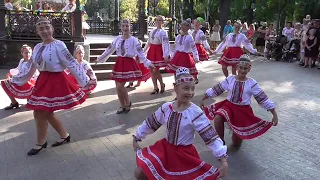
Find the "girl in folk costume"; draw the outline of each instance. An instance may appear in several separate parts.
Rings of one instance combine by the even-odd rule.
[[[21,72],[16,76],[13,77],[12,82],[27,82],[32,76],[37,69],[41,72],[37,80],[30,98],[28,100],[26,107],[30,109],[34,110],[34,118],[36,122],[37,134],[37,143],[35,147],[28,152],[28,155],[34,155],[40,152],[42,149],[47,147],[47,143],[46,139],[48,126],[48,121],[52,126],[60,135],[61,139],[53,144],[52,145],[53,147],[58,146],[70,141],[70,136],[67,132],[62,123],[54,114],[54,111],[65,109],[69,109],[84,102],[86,97],[85,93],[75,84],[69,81],[67,75],[63,72],[67,67],[75,77],[81,87],[88,85],[90,85],[88,76],[82,71],[80,66],[72,56],[63,42],[53,38],[53,28],[50,21],[45,18],[40,18],[36,23],[36,29],[43,41],[35,46],[33,55],[27,67],[29,67],[28,71]]]
[[[175,48],[173,58],[170,62],[166,67],[167,72],[171,73],[175,73],[178,68],[180,67],[184,67],[188,68],[191,74],[192,75],[193,75],[195,79],[195,82],[197,85],[198,81],[197,76],[198,72],[196,68],[196,63],[199,62],[199,57],[195,42],[192,36],[187,32],[190,28],[191,24],[191,19],[187,18],[189,19],[183,21],[181,24],[181,30],[180,34],[176,37],[175,44]],[[192,52],[193,58],[191,55]]]
[[[36,71],[35,72],[30,80],[26,82],[24,81],[19,81],[19,79],[15,79],[13,83],[13,78],[18,75],[27,72],[30,67],[29,68],[30,63],[28,63],[30,59],[32,54],[32,50],[30,46],[26,45],[23,45],[21,49],[21,54],[23,57],[20,61],[18,67],[14,69],[11,69],[9,74],[7,76],[7,80],[1,81],[1,85],[3,89],[11,100],[11,104],[3,109],[8,110],[16,108],[19,108],[19,104],[16,100],[15,98],[24,99],[25,99],[29,98],[32,93],[33,88],[35,84],[35,82],[40,72]],[[13,77],[12,78],[10,78],[11,75]]]
[[[235,22],[234,25],[234,32],[227,35],[225,38],[219,45],[215,51],[215,54],[224,51],[221,57],[218,62],[218,63],[222,65],[222,70],[225,77],[228,77],[228,71],[227,67],[232,65],[232,74],[236,76],[236,66],[239,61],[240,56],[244,54],[243,50],[242,49],[243,45],[249,52],[256,54],[258,50],[254,49],[252,45],[245,35],[241,33],[239,33],[241,27],[241,23],[239,22]]]
[[[81,69],[89,78],[91,82],[90,83],[88,86],[81,88],[86,94],[90,94],[96,87],[97,83],[97,79],[93,70],[89,63],[89,62],[83,59],[85,54],[84,48],[82,45],[78,45],[75,50],[77,61],[80,65]],[[67,75],[68,73],[69,80],[81,87],[78,83],[75,77],[70,73],[71,72],[66,70]]]
[[[223,141],[219,137],[215,130],[211,125],[208,119],[200,108],[190,101],[194,95],[195,86],[194,79],[190,74],[187,68],[182,67],[177,70],[175,77],[174,89],[177,95],[177,100],[173,102],[168,102],[164,104],[141,124],[138,128],[135,135],[133,135],[133,147],[136,152],[136,157],[137,167],[135,170],[135,177],[138,179],[182,179],[217,179],[225,176],[228,168],[227,161],[227,147],[223,145]],[[201,160],[197,151],[193,145],[194,141],[195,133],[197,131],[205,143],[212,151],[213,155],[222,163],[219,169]],[[153,145],[141,149],[137,142],[143,140],[148,135],[154,133],[160,126],[166,124],[166,138],[158,141]]]
[[[261,135],[267,131],[272,125],[276,126],[278,122],[277,114],[275,108],[275,103],[270,100],[254,79],[247,77],[247,73],[251,70],[251,62],[248,55],[243,55],[240,59],[237,68],[238,75],[230,76],[212,88],[207,89],[201,102],[201,106],[209,119],[214,121],[215,128],[219,136],[224,140],[224,122],[227,122],[233,132],[232,139],[234,147],[240,147],[243,139],[252,139]],[[260,106],[269,111],[273,114],[272,122],[268,122],[255,116],[250,105],[252,95],[256,100]],[[225,91],[229,92],[227,99],[221,102],[205,107],[203,105],[203,101],[208,98],[213,98],[219,96]]]
[[[201,17],[198,17],[198,18],[194,20],[194,31],[192,32],[192,36],[195,42],[199,57],[200,62],[201,61],[204,61],[209,59],[209,57],[207,53],[207,51],[211,54],[213,54],[211,50],[210,51],[210,46],[207,41],[206,37],[202,30],[200,30],[201,23],[205,22],[204,21]]]
[[[165,18],[164,17],[159,15],[156,19],[156,24],[157,28],[151,31],[149,37],[148,41],[144,48],[144,51],[147,52],[147,58],[153,63],[156,68],[155,69],[152,73],[152,81],[154,86],[154,90],[150,94],[155,94],[159,93],[159,90],[157,82],[158,80],[160,84],[160,93],[163,93],[165,90],[165,85],[163,82],[162,76],[159,69],[160,67],[164,67],[166,66],[169,59],[170,53],[170,48],[169,39],[166,31],[162,28],[164,23]]]
[[[86,21],[87,14],[85,10],[82,10],[82,34],[85,40],[86,38],[88,28],[89,30],[90,28],[90,27]]]
[[[215,20],[215,23],[212,28],[212,33],[210,37],[211,42],[212,44],[212,48],[215,49],[217,45],[217,43],[221,41],[220,35],[220,31],[221,27],[219,24],[219,20]]]
[[[121,23],[121,30],[124,35],[119,35],[103,53],[102,55],[97,58],[96,63],[106,61],[111,54],[116,51],[118,57],[114,66],[113,70],[111,74],[111,79],[115,80],[118,97],[120,102],[121,106],[116,113],[119,114],[123,113],[127,113],[130,111],[132,103],[129,99],[128,93],[125,87],[125,83],[133,81],[140,80],[142,76],[142,73],[137,62],[134,58],[136,55],[143,61],[144,65],[148,68],[154,68],[154,65],[146,58],[142,49],[141,45],[138,40],[130,35],[130,21],[125,19]]]

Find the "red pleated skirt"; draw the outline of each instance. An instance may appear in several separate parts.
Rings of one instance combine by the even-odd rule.
[[[147,59],[149,59],[155,67],[160,68],[160,67],[164,67],[168,64],[164,61],[163,54],[162,44],[150,44],[150,45],[147,55]]]
[[[166,71],[169,73],[175,73],[177,69],[181,67],[185,67],[189,69],[191,75],[197,75],[198,73],[195,62],[191,55],[188,53],[177,51],[174,56],[172,60],[166,67]]]
[[[85,87],[80,87],[80,86],[77,81],[75,77],[70,73],[66,73],[68,74],[68,80],[73,83],[75,84],[80,88],[87,94],[89,94],[95,89],[97,85],[95,84],[90,85]]]
[[[207,53],[207,52],[202,44],[196,44],[196,46],[199,56],[199,60],[201,61],[205,61],[209,59],[209,57]]]
[[[227,100],[225,100],[218,103],[210,105],[204,108],[205,113],[210,120],[213,120],[214,115],[218,115],[222,116],[229,125],[235,134],[242,139],[252,139],[257,137],[263,134],[271,128],[272,122],[265,121],[260,118],[255,116],[252,109],[250,105],[241,106],[232,103]]]
[[[64,109],[69,109],[84,102],[86,98],[86,93],[80,89],[78,85],[68,79],[68,75],[64,72],[53,72],[41,71],[39,76],[34,87],[33,92],[31,96],[28,100],[26,107],[32,110],[41,110],[51,112]]]
[[[142,76],[142,73],[140,69],[139,65],[135,59],[127,57],[118,57],[115,64],[112,72],[110,76],[110,79],[119,82],[129,82],[133,81],[140,80]]]
[[[217,168],[201,160],[199,155],[196,149],[193,145],[183,146],[176,146],[168,143],[166,139],[163,139],[156,142],[155,144],[148,147],[138,150],[136,156],[137,166],[141,168],[148,178],[149,180],[160,179],[170,180],[179,179],[191,180],[192,179],[205,179],[216,180],[218,175]]]
[[[11,83],[9,79],[1,81],[1,85],[4,91],[11,97],[21,99],[27,99],[31,96],[33,89],[33,88],[35,84],[35,81],[32,77],[28,82],[21,86],[16,85],[18,84]]]
[[[139,67],[142,73],[141,81],[145,81],[146,82],[151,76],[150,70],[149,69],[145,67],[143,63],[139,63]]]
[[[239,60],[239,59],[244,53],[242,49],[243,48],[237,47],[230,47],[226,49],[220,58],[218,62],[219,64],[227,66],[236,66]]]

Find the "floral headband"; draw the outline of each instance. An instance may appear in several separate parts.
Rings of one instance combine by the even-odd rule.
[[[190,75],[189,69],[184,67],[180,67],[182,68],[178,68],[176,71],[176,77],[180,76],[181,75]],[[175,84],[176,85],[186,82],[194,82],[194,78],[192,77],[183,77],[176,79]]]
[[[48,20],[42,20],[38,22],[37,21],[36,26],[41,25],[51,24],[52,23]]]
[[[25,50],[32,51],[32,48],[29,46],[25,44],[25,45],[22,46],[20,51],[23,52]]]
[[[251,67],[251,62],[250,57],[246,54],[245,54],[241,56],[239,60],[239,64],[238,62],[237,66],[246,66]]]

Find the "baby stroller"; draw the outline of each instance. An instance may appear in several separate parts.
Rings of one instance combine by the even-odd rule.
[[[294,58],[297,59],[298,59],[300,50],[300,40],[298,39],[297,39],[290,41],[289,46],[289,48],[288,49],[284,49],[283,51],[282,60],[288,62],[292,62]]]
[[[278,36],[275,41],[267,41],[266,48],[266,55],[267,59],[273,59],[277,61],[280,61],[282,59],[283,51],[284,48],[287,43],[287,38],[284,36]]]

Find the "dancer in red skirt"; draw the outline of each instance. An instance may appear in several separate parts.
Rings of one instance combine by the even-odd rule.
[[[241,55],[245,54],[244,53],[242,49],[243,45],[250,53],[257,54],[257,50],[253,48],[252,44],[250,42],[244,34],[240,33],[240,28],[242,27],[241,22],[235,22],[234,25],[234,32],[227,35],[224,39],[219,45],[215,51],[214,54],[224,51],[218,62],[218,63],[222,65],[222,70],[225,77],[228,77],[229,73],[227,68],[228,66],[232,66],[232,74],[236,76],[236,66]]]
[[[175,73],[177,69],[181,67],[185,67],[188,68],[191,74],[195,78],[195,82],[197,85],[198,81],[197,76],[198,72],[196,68],[196,63],[199,62],[199,57],[195,42],[192,37],[188,32],[190,28],[191,24],[191,19],[188,18],[181,23],[181,29],[180,34],[176,37],[175,44],[175,49],[172,61],[166,66],[166,71],[169,73]]]
[[[96,87],[97,83],[97,79],[93,70],[89,63],[85,60],[83,59],[85,54],[84,48],[82,45],[78,45],[76,48],[75,52],[77,60],[77,61],[80,65],[82,69],[85,73],[90,79],[90,86],[88,86],[81,88],[80,84],[79,86],[76,79],[70,72],[71,71],[66,71],[67,75],[68,73],[69,80],[78,85],[86,94],[90,94]]]
[[[138,179],[184,179],[188,180],[195,179],[217,179],[225,176],[227,172],[227,147],[223,145],[223,141],[219,137],[215,130],[211,125],[208,119],[200,108],[191,102],[194,95],[195,85],[194,79],[190,74],[187,68],[182,67],[177,69],[175,77],[174,89],[177,95],[177,100],[173,102],[169,102],[164,104],[141,124],[137,130],[133,140],[133,145],[136,155],[137,167],[135,171],[135,177]],[[195,131],[197,131],[205,143],[211,150],[213,155],[222,163],[219,170],[211,165],[202,161],[196,149],[193,145],[195,135]],[[166,138],[158,141],[153,145],[141,149],[137,142],[143,140],[148,135],[153,133],[163,125],[167,125]]]
[[[261,135],[267,131],[272,125],[276,126],[278,122],[277,114],[275,108],[275,103],[270,100],[254,79],[247,77],[247,73],[251,70],[251,62],[249,56],[243,55],[239,60],[237,67],[237,75],[230,76],[212,88],[207,89],[201,103],[201,106],[210,120],[214,120],[214,125],[219,136],[224,140],[224,122],[228,123],[233,132],[232,140],[234,147],[240,147],[243,139],[252,139]],[[250,105],[252,95],[255,98],[259,105],[273,114],[272,122],[265,121],[255,116]],[[213,98],[221,95],[225,91],[229,92],[227,99],[221,102],[205,107],[203,105],[203,101],[208,98]]]
[[[150,70],[144,66],[143,62],[138,58],[140,57],[136,57],[137,62],[139,63],[139,67],[142,73],[142,75],[141,79],[138,80],[136,85],[135,86],[133,85],[133,81],[130,82],[128,86],[125,87],[127,88],[132,87],[138,87],[140,86],[142,81],[146,82],[151,76]]]
[[[156,26],[157,28],[151,31],[149,37],[148,41],[144,48],[144,51],[147,52],[147,57],[154,65],[156,67],[154,71],[152,71],[152,79],[154,87],[154,90],[149,94],[155,94],[159,93],[159,89],[158,86],[157,81],[159,81],[161,89],[160,88],[160,93],[163,93],[165,90],[165,85],[163,82],[162,76],[160,72],[159,68],[164,67],[166,66],[168,61],[169,61],[170,52],[170,48],[169,39],[167,33],[164,29],[162,29],[164,22],[165,18],[164,17],[159,15],[156,19]]]
[[[37,80],[32,93],[27,103],[26,107],[34,111],[34,118],[36,123],[37,133],[37,142],[35,147],[28,152],[28,155],[34,155],[40,152],[42,149],[47,147],[47,143],[46,138],[47,138],[48,122],[59,134],[61,139],[51,145],[54,147],[70,142],[70,136],[67,132],[62,123],[54,114],[54,111],[65,109],[69,109],[84,102],[86,97],[85,93],[75,84],[68,81],[68,77],[64,71],[67,67],[77,80],[79,85],[82,87],[89,85],[89,77],[82,71],[80,66],[69,52],[66,46],[63,42],[53,38],[53,28],[50,21],[45,18],[40,18],[36,24],[36,29],[43,41],[35,46],[33,55],[27,67],[29,67],[28,71],[19,74],[19,76],[14,76],[12,80],[13,83],[17,81],[22,82],[22,81],[27,82],[32,76],[37,69],[41,72]]]
[[[140,43],[138,39],[130,35],[130,21],[126,19],[121,21],[121,27],[122,35],[119,35],[103,53],[102,55],[97,58],[96,63],[106,61],[110,55],[116,51],[118,57],[114,66],[113,70],[111,74],[111,79],[115,80],[117,92],[121,107],[117,110],[116,114],[127,113],[130,111],[132,103],[129,98],[128,93],[125,87],[125,83],[128,82],[139,80],[142,78],[142,73],[139,66],[138,62],[133,58],[137,55],[139,58],[147,68],[154,68],[154,66],[145,56]]]
[[[8,75],[7,76],[7,80],[1,81],[1,85],[4,90],[10,99],[11,100],[11,104],[3,109],[8,110],[16,108],[19,108],[19,104],[16,100],[15,98],[22,99],[26,99],[30,97],[37,78],[40,72],[36,71],[35,72],[32,78],[26,83],[24,82],[26,81],[19,81],[19,79],[15,79],[15,82],[12,82],[12,80],[10,76],[14,77],[15,76],[20,76],[20,74],[24,74],[30,68],[27,66],[31,64],[27,62],[30,60],[32,53],[32,49],[31,47],[27,45],[23,45],[21,49],[21,54],[24,58],[20,60],[18,67],[14,69],[11,69]]]
[[[205,61],[209,59],[209,57],[207,53],[208,52],[209,52],[211,56],[214,53],[210,50],[210,46],[208,43],[205,35],[201,29],[200,30],[201,24],[204,20],[200,17],[199,17],[193,21],[194,26],[194,30],[192,33],[193,38],[196,44],[196,46],[199,56],[199,60],[201,61]]]

